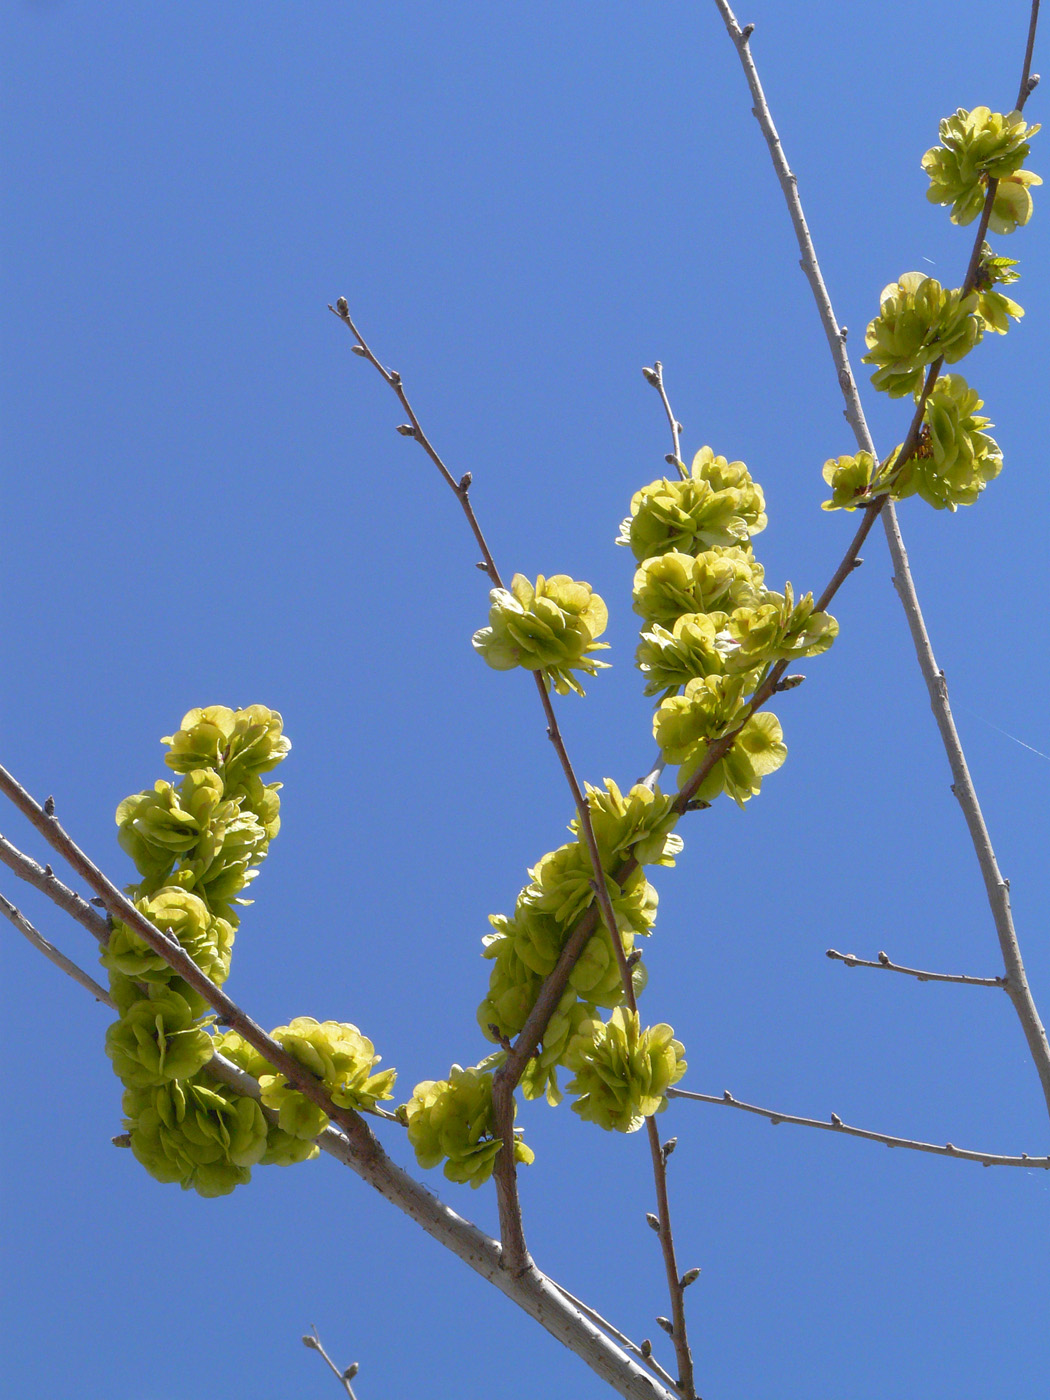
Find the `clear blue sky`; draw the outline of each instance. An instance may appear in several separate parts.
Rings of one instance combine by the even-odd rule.
[[[302,1013],[357,1022],[410,1089],[486,1052],[473,1019],[488,973],[478,954],[488,912],[509,911],[528,865],[561,841],[571,812],[529,681],[486,669],[469,647],[488,602],[460,511],[418,448],[393,432],[403,414],[325,307],[342,293],[380,356],[401,371],[423,421],[455,473],[474,472],[474,500],[501,568],[587,578],[609,602],[613,668],[560,708],[580,776],[629,782],[649,765],[649,707],[632,664],[631,560],[611,543],[634,489],[662,473],[666,425],[640,368],[661,357],[686,444],[745,459],[766,490],[771,524],[756,544],[773,582],[821,588],[853,524],[820,511],[822,460],[851,448],[834,376],[742,75],[712,3],[250,4],[8,3],[3,6],[5,602],[2,759],[38,796],[54,792],[62,822],[119,881],[132,878],[111,818],[119,799],[164,775],[159,740],[197,703],[280,708],[295,748],[284,768],[284,825],[241,926],[229,989],[267,1027]],[[1037,1080],[1005,996],[833,966],[827,946],[975,975],[1001,971],[991,923],[878,536],[836,605],[842,638],[778,708],[791,756],[745,814],[723,804],[688,821],[679,869],[662,873],[644,1016],[671,1022],[688,1049],[687,1087],[958,1145],[1041,1154],[1050,1140]],[[429,1396],[592,1400],[608,1392],[579,1362],[333,1161],[258,1171],[252,1185],[216,1202],[157,1185],[109,1141],[120,1128],[119,1086],[101,1049],[108,1013],[4,930],[6,1385],[19,1400],[175,1400],[191,1393],[269,1400],[335,1395],[335,1382],[297,1340],[314,1322],[339,1360],[361,1362],[360,1400]],[[707,1400],[911,1400],[1041,1393],[1046,1387],[1050,1174],[971,1167],[679,1102],[660,1122],[680,1139],[670,1176],[682,1265],[704,1268],[689,1297],[700,1390]],[[882,285],[911,268],[959,282],[970,243],[925,196],[919,160],[946,112],[1014,101],[1029,5],[888,1],[874,5],[757,0],[744,12],[837,308],[857,355]],[[1007,464],[977,505],[950,518],[910,501],[900,512],[918,583],[1013,900],[1034,990],[1050,1014],[1046,576],[1047,194],[1036,190],[1036,220],[1001,247],[1022,260],[1024,323],[970,359]],[[666,1311],[644,1137],[617,1138],[539,1103],[519,1115],[538,1159],[524,1174],[525,1222],[539,1264],[638,1338]],[[0,872],[0,887],[82,964],[94,961],[85,935]],[[428,1183],[489,1230],[496,1224],[492,1193],[452,1187],[435,1171]],[[883,451],[903,435],[904,409],[866,396]],[[6,813],[0,829],[45,859],[35,837]],[[1050,176],[1042,136],[1030,164]]]

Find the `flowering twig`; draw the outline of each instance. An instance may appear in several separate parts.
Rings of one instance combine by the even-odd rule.
[[[912,968],[897,964],[891,961],[885,952],[879,952],[876,961],[862,959],[852,954],[843,954],[834,949],[828,949],[825,954],[829,959],[841,961],[848,967],[863,967],[886,970],[911,976],[922,982],[933,981],[1006,989],[1006,977],[984,978],[966,975],[946,974]]]
[[[894,507],[886,496],[867,507],[852,547],[853,554],[877,515],[881,514],[894,568],[894,584],[902,602],[920,666],[952,772],[952,790],[961,807],[977,857],[996,928],[1006,974],[1006,989],[1021,1023],[1050,1110],[1050,1045],[1028,984],[1010,908],[1008,882],[1001,876],[948,702],[947,682],[935,659],[919,605]],[[741,61],[754,101],[754,112],[767,143],[799,243],[802,267],[810,284],[835,365],[847,417],[860,449],[879,459],[866,422],[845,345],[846,331],[838,323],[822,276],[797,191],[797,179],[789,169],[749,48],[752,25],[741,29],[726,0],[715,0]],[[940,359],[929,368],[921,397],[896,463],[900,467],[918,444],[925,402],[943,363]],[[991,179],[962,291],[964,296],[973,288],[997,183]],[[1038,80],[1029,76],[1039,4],[1033,0],[1024,68],[1017,107],[1021,108]],[[828,590],[816,606],[824,608]]]
[[[267,1061],[336,1123],[319,1136],[318,1145],[343,1163],[513,1301],[579,1357],[626,1400],[676,1400],[668,1392],[557,1292],[553,1284],[535,1266],[519,1277],[504,1268],[501,1246],[452,1210],[391,1160],[359,1115],[333,1104],[321,1084],[204,975],[178,944],[148,921],[71,839],[55,818],[52,799],[40,806],[4,768],[0,767],[0,793],[9,798],[95,892],[113,917],[127,924],[217,1011],[222,1022],[238,1031]],[[208,1062],[208,1072],[253,1098],[260,1096],[258,1081],[219,1055]]]
[[[1050,1170],[1050,1156],[1008,1155],[958,1148],[953,1143],[936,1144],[879,1133],[845,1124],[837,1114],[832,1114],[829,1120],[817,1120],[768,1109],[740,1101],[727,1090],[719,1097],[671,1087],[667,1092],[669,1097],[678,1098],[735,1108],[764,1117],[774,1126],[785,1123],[815,1128],[882,1143],[888,1147],[909,1149],[962,1160],[977,1162],[987,1167],[996,1165]]]

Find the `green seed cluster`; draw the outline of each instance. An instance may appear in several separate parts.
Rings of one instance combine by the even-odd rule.
[[[454,1064],[447,1080],[421,1082],[416,1086],[411,1100],[398,1110],[420,1165],[428,1170],[444,1161],[444,1174],[451,1181],[477,1188],[491,1177],[495,1161],[504,1144],[494,1136],[493,1102],[493,1071],[487,1066],[502,1056],[495,1056],[480,1065],[466,1069]],[[531,1164],[535,1154],[516,1136],[514,1153],[516,1162]]]
[[[917,272],[908,272],[882,290],[879,315],[867,327],[865,363],[874,364],[873,385],[893,397],[922,397],[929,366],[941,360],[954,365],[982,340],[985,330],[1002,335],[1025,314],[1022,307],[995,288],[1018,280],[1017,260],[998,255],[983,241],[971,291],[944,289],[937,281]],[[985,430],[992,424],[977,412],[984,404],[960,374],[940,374],[923,403],[923,419],[915,451],[901,464],[900,445],[880,464],[866,452],[829,458],[822,472],[833,493],[823,508],[852,510],[886,496],[895,500],[917,495],[939,510],[972,504],[1002,468],[1002,451]],[[930,202],[951,205],[952,222],[967,225],[980,214],[995,180],[989,227],[1004,235],[1029,222],[1033,206],[1029,188],[1043,181],[1022,166],[1037,126],[1028,126],[1017,111],[1004,115],[979,105],[971,111],[961,109],[940,123],[941,145],[926,152],[921,162],[930,179]]]
[[[585,1120],[595,1122],[604,1129],[630,1133],[640,1128],[646,1117],[667,1108],[666,1090],[681,1079],[687,1068],[683,1045],[674,1038],[671,1026],[663,1024],[641,1030],[638,1014],[619,1006],[605,1023],[592,1020],[583,1024],[568,1045],[565,1064],[576,1073],[566,1088],[579,1096],[571,1108]]]
[[[819,654],[831,646],[838,629],[834,618],[814,610],[812,594],[797,601],[789,583],[782,594],[767,588],[749,538],[767,524],[763,494],[742,462],[729,462],[706,447],[696,454],[688,478],[653,482],[635,495],[618,542],[630,546],[639,562],[634,581],[634,609],[646,622],[635,659],[646,680],[645,694],[660,696],[653,730],[665,761],[681,765],[680,780],[687,780],[706,757],[709,745],[747,719],[739,737],[706,777],[696,795],[706,802],[725,791],[741,806],[760,790],[762,778],[779,768],[787,755],[778,721],[765,711],[746,718],[750,700],[773,664]]]
[[[534,587],[522,574],[515,574],[510,589],[496,588],[490,593],[490,625],[475,633],[472,644],[488,664],[499,671],[520,667],[540,673],[549,692],[552,685],[560,696],[573,691],[582,696],[584,691],[574,671],[592,676],[607,664],[593,658],[593,652],[608,648],[608,644],[595,641],[606,629],[608,616],[604,601],[585,583],[576,581],[565,575],[539,576]]]
[[[284,1165],[318,1156],[315,1139],[328,1123],[326,1115],[288,1082],[236,1032],[213,1034],[205,1001],[127,925],[117,922],[102,957],[121,1017],[107,1033],[106,1049],[125,1088],[123,1106],[132,1152],[154,1177],[214,1197],[248,1181],[254,1165]],[[244,896],[280,827],[278,784],[262,782],[291,749],[279,714],[259,705],[240,710],[217,706],[189,711],[177,733],[166,738],[166,763],[180,778],[126,798],[116,811],[120,843],[135,862],[142,879],[127,891],[146,918],[177,941],[209,979],[221,985],[228,975],[240,907],[250,903]],[[337,1105],[366,1111],[391,1095],[395,1072],[372,1073],[378,1059],[371,1043],[354,1026],[299,1018],[273,1032],[273,1037],[317,1078]],[[260,1081],[261,1103],[205,1076],[204,1066],[218,1051]],[[274,1111],[276,1122],[268,1120],[262,1105]]]
[[[1032,200],[1027,187],[1042,184],[1040,177],[1021,168],[1030,151],[1029,140],[1041,127],[1027,125],[1020,112],[994,113],[980,105],[971,111],[962,109],[941,121],[939,129],[940,145],[927,151],[921,162],[931,182],[926,197],[935,204],[951,204],[951,221],[962,226],[971,223],[982,212],[990,179],[998,180],[990,226],[995,232],[1005,234],[1026,223],[1032,214]]]

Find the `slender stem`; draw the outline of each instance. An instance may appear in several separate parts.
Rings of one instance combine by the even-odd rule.
[[[317,1328],[311,1324],[311,1335],[304,1335],[302,1339],[304,1345],[313,1350],[317,1351],[339,1381],[350,1400],[357,1400],[350,1382],[352,1377],[357,1371],[356,1363],[345,1372],[340,1370],[331,1359],[322,1344]]]
[[[551,1280],[555,1288],[584,1315],[615,1338],[626,1350],[639,1357],[669,1388],[677,1389],[676,1383],[669,1373],[662,1368],[649,1351],[635,1343],[599,1313],[567,1290],[564,1286]]]
[[[735,1108],[766,1118],[774,1125],[786,1123],[815,1128],[882,1143],[891,1148],[899,1147],[962,1160],[978,1162],[985,1166],[999,1165],[1016,1167],[1050,1169],[1050,1155],[1033,1157],[1026,1154],[1015,1156],[958,1148],[953,1143],[935,1144],[870,1131],[846,1124],[834,1113],[829,1121],[807,1118],[749,1104],[736,1099],[726,1090],[722,1096],[707,1095],[672,1087],[668,1092],[669,1097],[677,1098]]]
[[[109,933],[109,921],[105,915],[85,901],[81,896],[57,878],[49,865],[43,866],[22,852],[0,834],[0,860],[20,878],[49,897],[61,909],[81,924],[100,942],[107,942]]]
[[[911,976],[922,982],[932,981],[1006,989],[1008,980],[1004,977],[984,978],[974,976],[937,973],[894,964],[884,952],[879,952],[877,962],[859,958],[852,954],[843,954],[833,949],[828,949],[826,955],[829,959],[841,961],[848,967],[863,967],[886,970]]]
[[[672,438],[672,453],[665,458],[669,465],[674,465],[682,479],[687,480],[689,476],[681,457],[680,440],[682,427],[671,407],[664,383],[662,363],[656,359],[652,368],[643,368],[643,375],[650,384],[658,390],[668,421]]]
[[[666,1165],[667,1155],[661,1143],[654,1116],[650,1116],[645,1120],[652,1161],[657,1201],[658,1236],[660,1241],[672,1310],[672,1337],[679,1371],[678,1386],[686,1400],[696,1400],[693,1360],[688,1340],[684,1299],[685,1290],[678,1267],[670,1215]]]
[[[920,666],[952,772],[953,791],[963,811],[986,888],[1006,971],[1006,989],[1023,1028],[1050,1113],[1050,1045],[1027,980],[1010,908],[1008,882],[1001,876],[949,705],[946,680],[936,662],[922,616],[893,505],[884,498],[867,509],[869,529],[875,514],[881,513],[894,568],[894,583],[902,602]],[[802,267],[809,281],[835,365],[848,419],[860,448],[878,458],[864,415],[845,345],[846,331],[839,326],[824,282],[798,194],[796,178],[789,169],[749,48],[751,28],[741,29],[727,3],[715,0],[741,61],[754,101],[754,113],[765,137],[799,243]],[[962,290],[965,295],[973,286],[997,185],[991,180]],[[898,459],[901,465],[917,444],[924,402],[942,365],[940,360],[930,366],[921,398]],[[1035,85],[1029,73],[1039,4],[1033,0],[1018,108]],[[816,606],[824,607],[827,591]]]
[[[1039,75],[1030,75],[1041,0],[1032,0],[1026,49],[1017,99],[1015,107],[1020,112],[1039,81]]]
[[[42,954],[91,994],[96,1000],[114,1009],[115,1004],[110,994],[87,973],[40,934],[34,926],[17,907],[0,894],[0,911],[26,938]]]

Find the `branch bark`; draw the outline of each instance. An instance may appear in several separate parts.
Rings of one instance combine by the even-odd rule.
[[[952,773],[952,789],[964,815],[985,886],[1006,971],[1006,989],[1021,1024],[1050,1114],[1050,1045],[1027,980],[1010,906],[1008,881],[1002,878],[950,709],[946,678],[937,664],[923,619],[893,504],[885,499],[866,509],[870,516],[881,513],[894,570],[893,581],[902,603],[920,667]],[[742,64],[754,102],[753,111],[763,133],[784,195],[801,252],[801,265],[811,287],[835,366],[845,405],[845,414],[860,448],[879,458],[866,422],[846,348],[846,329],[839,326],[824,282],[797,190],[797,181],[788,164],[749,47],[752,25],[742,30],[726,0],[715,1]],[[991,181],[962,290],[972,288],[995,193],[995,181]],[[940,361],[930,366],[923,393],[900,453],[902,464],[917,443],[924,401],[942,365]],[[1039,4],[1033,0],[1024,68],[1017,108],[1021,108],[1035,84],[1029,75]]]

